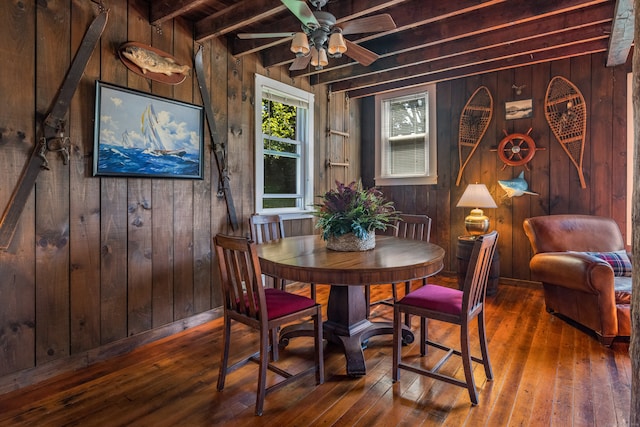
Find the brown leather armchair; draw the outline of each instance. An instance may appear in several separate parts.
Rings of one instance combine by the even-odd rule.
[[[603,345],[610,346],[616,336],[630,336],[631,327],[630,318],[631,286],[631,277],[614,276],[614,270],[608,262],[585,252],[607,253],[624,251],[625,245],[618,225],[610,218],[585,215],[550,215],[525,219],[523,226],[533,251],[533,256],[529,262],[533,280],[542,281],[547,311],[565,316],[594,331]]]

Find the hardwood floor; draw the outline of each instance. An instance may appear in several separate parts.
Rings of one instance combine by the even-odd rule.
[[[128,354],[0,397],[0,425],[29,426],[349,426],[441,425],[452,426],[627,426],[629,421],[631,372],[627,342],[615,342],[611,349],[602,347],[595,338],[545,311],[542,290],[535,287],[501,284],[496,295],[488,298],[487,330],[494,380],[487,383],[481,365],[473,366],[481,403],[473,408],[465,389],[403,371],[399,383],[391,382],[391,336],[373,337],[365,351],[368,375],[358,378],[346,377],[344,357],[332,344],[326,347],[326,383],[317,387],[312,375],[267,395],[264,416],[256,417],[254,412],[257,365],[249,364],[230,374],[223,392],[216,391],[222,328],[219,319],[145,346]],[[290,366],[310,363],[312,344],[311,338],[296,338],[280,354],[280,363]],[[257,347],[257,336],[241,326],[233,326],[232,357],[253,352]],[[430,326],[431,337],[453,343],[458,339],[456,327],[432,322]],[[443,369],[463,377],[460,361],[453,358]],[[390,320],[392,313],[390,307],[377,306],[371,315]],[[417,360],[417,342],[403,348],[403,358]],[[389,292],[389,286],[372,287],[372,301]],[[319,300],[326,301],[328,286],[318,286]],[[413,319],[414,330],[418,319]]]

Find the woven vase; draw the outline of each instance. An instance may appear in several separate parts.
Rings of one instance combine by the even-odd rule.
[[[363,239],[358,238],[352,233],[345,234],[337,237],[331,235],[327,240],[327,249],[337,251],[348,252],[365,251],[373,249],[375,246],[375,233],[372,232],[367,234],[367,237]]]

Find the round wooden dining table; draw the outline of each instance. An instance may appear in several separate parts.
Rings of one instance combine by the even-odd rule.
[[[427,277],[438,273],[443,267],[444,249],[432,243],[389,236],[377,236],[375,249],[359,252],[340,252],[327,249],[326,244],[319,235],[305,235],[274,240],[257,246],[259,260],[263,274],[287,280],[331,286],[327,306],[327,319],[324,323],[324,336],[327,340],[341,345],[345,354],[347,375],[360,376],[366,374],[363,344],[372,336],[393,333],[391,322],[371,322],[367,317],[367,310],[363,287],[373,284],[399,283]],[[286,328],[281,331],[280,342],[287,343],[290,336],[307,335],[293,328],[288,332]],[[413,341],[413,335],[407,327],[403,332],[403,339],[407,342]]]

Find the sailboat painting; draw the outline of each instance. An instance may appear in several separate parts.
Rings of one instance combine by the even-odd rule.
[[[116,176],[162,178],[180,178],[203,179],[203,135],[204,113],[203,107],[97,81],[96,86],[96,97],[93,172],[95,176]]]

